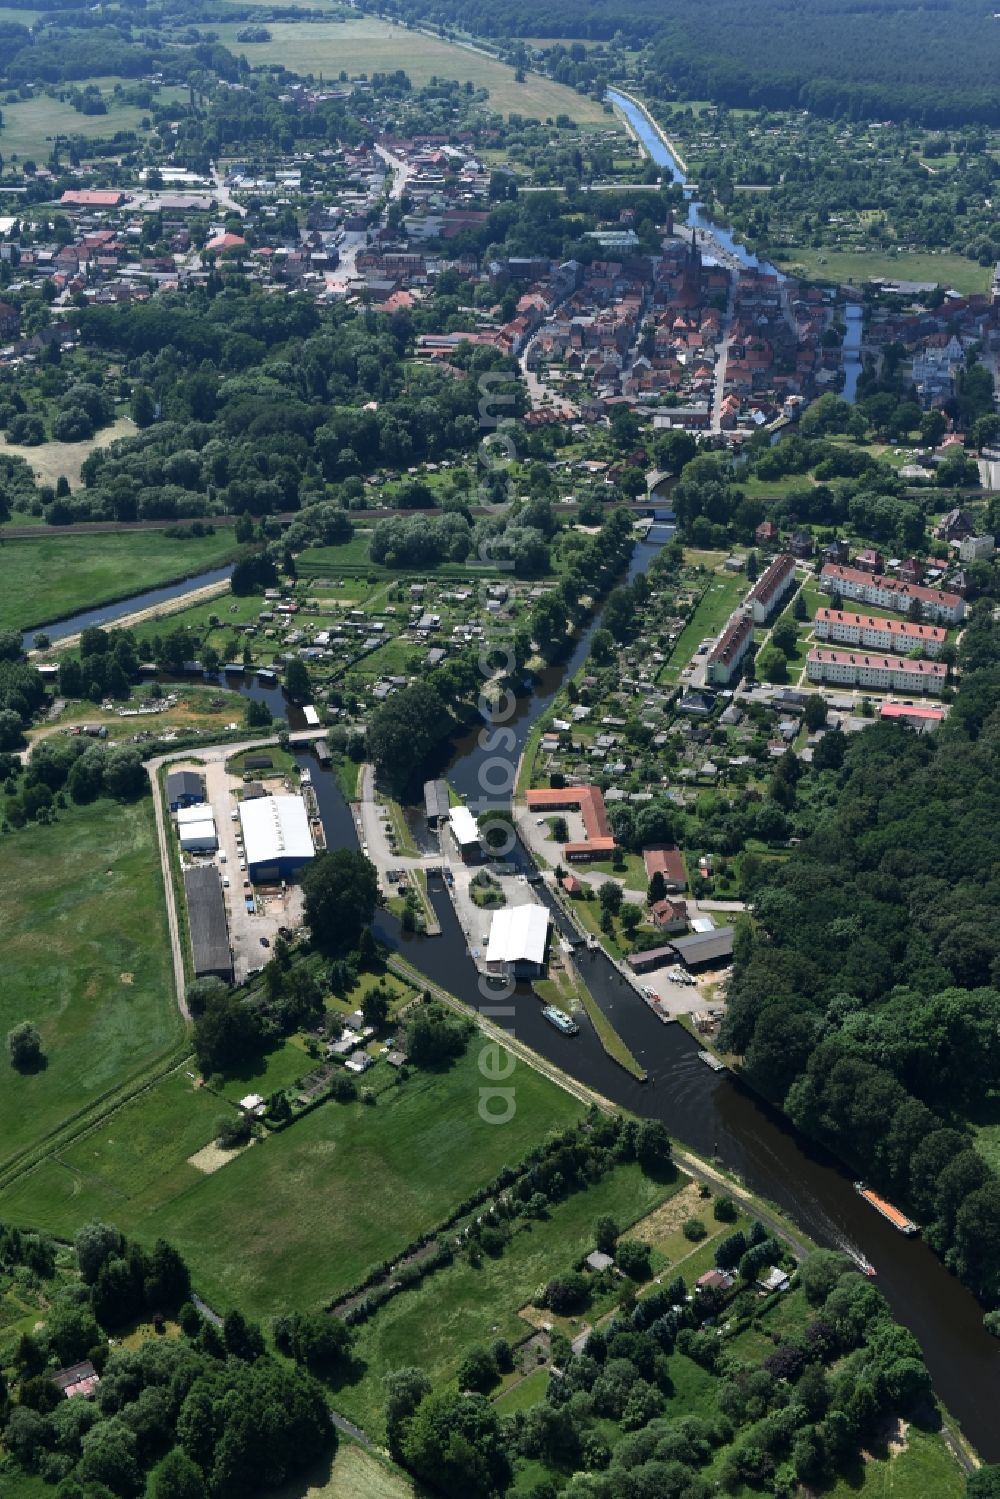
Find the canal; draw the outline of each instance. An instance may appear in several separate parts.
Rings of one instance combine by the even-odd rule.
[[[695,230],[707,233],[723,248],[749,269],[760,269],[783,280],[783,273],[771,263],[758,257],[737,240],[728,228],[712,219],[688,182],[687,175],[676,156],[645,114],[631,99],[614,89],[608,89],[607,97],[617,111],[624,116],[644,150],[656,165],[667,168],[672,174],[675,182],[683,187],[687,208],[687,226]],[[843,365],[845,380],[842,397],[849,402],[855,401],[857,382],[862,366],[860,349],[863,324],[862,309],[855,303],[846,309],[846,333],[843,345]]]
[[[510,1002],[513,1014],[494,1018],[531,1048],[617,1104],[642,1116],[660,1118],[678,1142],[736,1172],[750,1189],[773,1201],[821,1245],[862,1252],[876,1267],[879,1285],[897,1318],[919,1338],[938,1394],[985,1459],[1000,1462],[1000,1434],[994,1418],[1000,1397],[1000,1346],[982,1330],[982,1309],[921,1240],[901,1237],[857,1196],[847,1172],[729,1074],[715,1074],[697,1059],[698,1046],[680,1026],[661,1024],[603,952],[582,951],[576,959],[594,997],[649,1075],[643,1085],[607,1058],[586,1015],[577,1037],[564,1037],[543,1021],[538,1003],[526,986]],[[480,992],[478,977],[443,885],[432,880],[430,894],[443,934],[431,939],[403,933],[397,920],[380,910],[375,921],[375,934],[429,977],[478,1010],[496,1003]],[[560,684],[584,662],[600,614],[587,625],[564,664],[545,671],[518,701],[509,725],[513,738],[505,753],[514,768],[532,726],[551,704]],[[330,847],[357,846],[353,821],[333,774],[304,749],[297,757],[310,767]],[[473,805],[480,796],[487,760],[493,759],[478,728],[456,741],[442,771]],[[228,685],[265,702],[294,729],[303,726],[300,710],[286,702],[278,681],[253,676],[228,680]],[[635,546],[628,577],[645,569],[671,528],[661,520],[654,535]],[[62,623],[67,635],[95,621],[93,611]],[[148,594],[131,599],[127,613],[157,601]],[[524,865],[521,853],[513,854],[514,876]]]

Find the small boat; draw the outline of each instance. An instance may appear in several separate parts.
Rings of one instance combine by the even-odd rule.
[[[876,1272],[875,1268],[862,1252],[853,1248],[848,1248],[846,1252],[848,1256],[856,1265],[862,1273],[871,1278],[876,1277]]]
[[[699,1059],[708,1066],[715,1072],[723,1072],[727,1070],[726,1064],[711,1052],[706,1050],[700,1050],[697,1054]]]
[[[575,1035],[579,1033],[579,1027],[567,1013],[553,1005],[545,1005],[541,1012],[544,1018],[564,1035]]]
[[[257,671],[257,675],[259,679],[267,681],[275,681],[277,678],[277,674],[274,670],[260,667]]]
[[[310,770],[307,768],[303,768],[300,773],[300,785],[310,785],[312,779]]]
[[[863,1182],[859,1181],[854,1183],[855,1191],[895,1228],[905,1235],[912,1236],[919,1233],[919,1226],[905,1216],[902,1212],[876,1193]]]

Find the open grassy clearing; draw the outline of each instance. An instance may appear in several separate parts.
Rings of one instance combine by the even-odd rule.
[[[87,140],[113,137],[119,130],[140,133],[142,118],[149,118],[149,111],[134,105],[115,103],[111,89],[102,89],[108,105],[108,113],[101,115],[86,115],[74,109],[71,103],[43,95],[3,107],[4,123],[0,138],[4,156],[10,160],[15,154],[22,159],[30,158],[41,164],[45,162],[51,150],[52,140],[57,136],[77,136]],[[100,85],[100,80],[80,80],[80,88],[91,82]]]
[[[849,1474],[839,1479],[826,1493],[826,1499],[891,1499],[954,1499],[960,1499],[965,1492],[965,1477],[959,1465],[938,1434],[923,1430],[911,1424],[907,1428],[905,1449],[893,1455],[874,1455]]]
[[[412,1499],[419,1491],[406,1474],[342,1438],[332,1462],[328,1459],[316,1465],[300,1477],[285,1484],[273,1493],[273,1499]]]
[[[206,570],[224,563],[235,551],[231,530],[224,529],[209,536],[177,539],[158,531],[124,534],[75,535],[25,539],[4,539],[0,532],[0,628],[26,629]]]
[[[530,1326],[518,1313],[544,1281],[567,1269],[593,1248],[594,1222],[608,1212],[624,1227],[684,1186],[686,1177],[665,1183],[646,1176],[635,1163],[617,1167],[594,1185],[551,1206],[547,1218],[522,1225],[498,1259],[485,1258],[477,1270],[463,1259],[429,1277],[420,1287],[396,1297],[359,1331],[355,1353],[366,1368],[361,1382],[337,1390],[337,1407],[372,1433],[382,1432],[384,1397],[381,1381],[388,1370],[415,1363],[423,1367],[435,1384],[453,1377],[467,1349],[501,1335],[517,1343],[530,1335]],[[577,1320],[576,1332],[590,1319],[584,1312]]]
[[[350,22],[269,22],[270,42],[248,45],[235,41],[242,24],[228,23],[215,27],[223,44],[246,55],[251,65],[278,62],[301,74],[321,74],[327,78],[335,77],[343,69],[350,73],[405,70],[415,86],[424,86],[434,77],[467,81],[489,90],[491,106],[505,114],[515,112],[544,119],[564,112],[578,122],[612,127],[612,118],[600,105],[569,88],[530,72],[522,85],[515,82],[514,70],[479,52],[403,27],[368,18]]]
[[[186,1159],[214,1136],[214,1122],[226,1109],[221,1099],[193,1087],[183,1068],[53,1162],[47,1163],[0,1199],[4,1217],[69,1235],[94,1216],[110,1216],[123,1230],[149,1240],[165,1235],[186,1255],[200,1293],[223,1309],[236,1304],[251,1316],[265,1317],[288,1307],[317,1308],[446,1215],[456,1202],[554,1129],[562,1128],[580,1116],[580,1104],[530,1069],[519,1066],[513,1077],[518,1112],[504,1129],[483,1122],[478,1113],[481,1079],[475,1046],[447,1072],[414,1074],[397,1088],[390,1086],[375,1105],[328,1103],[205,1177]]]
[[[39,484],[55,485],[60,476],[65,476],[73,488],[80,484],[82,464],[93,450],[105,447],[116,440],[134,435],[137,429],[129,416],[121,415],[112,424],[99,430],[90,439],[72,443],[52,441],[36,446],[26,446],[5,442],[0,452],[22,458],[29,464]],[[6,131],[0,134],[0,152],[7,148]],[[14,521],[24,524],[24,518],[14,515]],[[33,524],[38,522],[32,517]]]
[[[794,248],[775,253],[773,257],[786,270],[823,281],[859,283],[874,278],[900,279],[940,283],[966,294],[989,291],[991,271],[960,255],[924,253],[902,253],[895,255],[878,252],[839,251],[831,248]]]
[[[0,849],[0,922],[4,950],[3,979],[0,985],[0,1034],[26,1019],[38,1025],[48,1063],[44,1070],[25,1077],[6,1067],[0,1094],[0,1161],[33,1143],[165,1051],[181,1034],[181,1021],[174,1003],[164,902],[151,799],[126,806],[106,799],[61,813],[52,825],[32,825],[3,839]]]

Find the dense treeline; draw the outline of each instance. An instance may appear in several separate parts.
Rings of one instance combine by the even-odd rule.
[[[405,361],[413,338],[410,319],[333,311],[322,316],[305,296],[271,297],[215,282],[207,293],[182,293],[130,308],[86,308],[78,314],[85,345],[127,359],[139,435],[93,452],[83,466],[84,489],[50,502],[51,520],[180,518],[222,511],[261,515],[296,509],[328,498],[327,484],[349,485],[343,499],[363,504],[360,476],[382,464],[403,467],[473,447],[480,437],[479,376],[489,369],[504,374],[506,362],[495,350],[458,351],[450,373]],[[524,390],[511,380],[509,413],[516,416]],[[495,400],[504,395],[502,379],[490,388]]]
[[[203,1318],[191,1303],[190,1277],[182,1257],[161,1239],[150,1252],[124,1238],[114,1226],[95,1222],[82,1227],[74,1243],[77,1276],[69,1275],[51,1240],[0,1226],[0,1270],[29,1273],[46,1294],[46,1313],[34,1331],[22,1334],[16,1350],[11,1389],[0,1380],[0,1436],[15,1468],[57,1486],[60,1499],[105,1495],[132,1499],[149,1492],[161,1499],[237,1499],[273,1489],[336,1443],[322,1388],[305,1368],[327,1371],[346,1350],[350,1334],[333,1319],[296,1318],[284,1343],[301,1369],[267,1355],[261,1330],[233,1310],[220,1322]],[[186,1336],[150,1340],[133,1352],[110,1344],[107,1338],[145,1315],[163,1327],[165,1317],[176,1316]],[[51,1375],[88,1359],[99,1377],[92,1399],[66,1399]]]
[[[1000,35],[989,11],[968,0],[941,0],[925,7],[912,0],[781,0],[768,7],[765,25],[758,13],[734,0],[722,0],[707,10],[696,0],[676,0],[667,8],[642,0],[609,9],[595,0],[546,6],[543,14],[523,0],[487,5],[480,0],[399,0],[396,5],[372,7],[455,24],[494,38],[514,36],[613,40],[616,48],[653,44],[648,64],[641,64],[642,88],[653,97],[707,98],[739,107],[806,108],[823,115],[882,118],[910,117],[932,125],[957,121],[1000,122],[1000,102],[992,82],[1000,65]]]
[[[969,1285],[991,1302],[1000,1297],[1000,1183],[975,1148],[967,1123],[991,1119],[992,1096],[1000,1085],[1000,891],[992,832],[1000,815],[1000,629],[986,601],[974,611],[959,652],[965,675],[949,720],[934,740],[885,723],[850,739],[832,803],[818,815],[816,829],[786,861],[770,867],[754,897],[752,921],[741,935],[723,1041],[742,1056],[750,1078],[800,1125],[892,1192],[926,1225],[927,1238]]]

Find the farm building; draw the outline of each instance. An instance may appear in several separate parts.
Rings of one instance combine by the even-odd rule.
[[[477,820],[465,806],[457,806],[451,809],[449,816],[449,824],[463,861],[467,863],[476,861],[480,853],[480,833]]]
[[[687,877],[683,856],[676,847],[665,845],[651,846],[642,850],[647,877],[651,879],[658,872],[663,875],[665,888],[669,894],[683,892],[687,887]]]
[[[218,872],[213,864],[204,864],[187,870],[184,874],[194,972],[196,977],[216,976],[229,983],[233,982],[233,967],[224,897]]]
[[[730,962],[732,958],[734,929],[729,925],[711,931],[678,938],[671,944],[674,951],[688,969],[712,966]]]
[[[299,795],[265,796],[240,802],[239,811],[249,876],[254,883],[293,880],[303,866],[314,857],[315,850],[304,801]]]
[[[499,910],[493,915],[486,954],[486,969],[489,974],[522,977],[536,977],[544,971],[549,922],[549,914],[546,908],[538,904],[531,903]]]
[[[178,770],[169,773],[166,778],[166,797],[170,811],[175,812],[190,805],[203,802],[205,795],[205,787],[203,777],[193,770]]]

